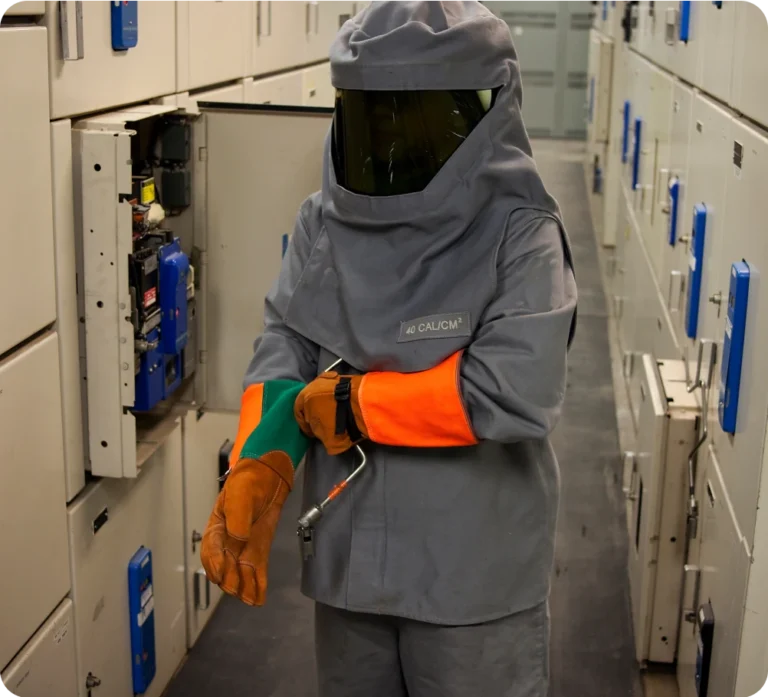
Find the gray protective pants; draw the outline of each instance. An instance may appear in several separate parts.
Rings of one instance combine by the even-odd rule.
[[[501,697],[546,697],[548,685],[549,612],[547,602],[528,610],[496,621],[478,625],[451,627],[428,624],[399,618],[348,612],[317,603],[315,635],[319,689],[319,697]]]

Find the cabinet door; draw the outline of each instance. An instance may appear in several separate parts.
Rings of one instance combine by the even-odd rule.
[[[112,697],[133,697],[129,604],[127,578],[129,561],[142,545],[152,552],[156,662],[156,674],[144,697],[160,697],[186,653],[181,425],[177,422],[168,425],[172,430],[164,439],[144,465],[138,479],[102,479],[90,485],[67,510],[72,571],[79,685],[83,686],[89,672],[102,682],[94,693]]]
[[[73,608],[71,600],[66,599],[25,646],[21,652],[0,676],[2,684],[8,688],[12,694],[21,697],[38,697],[54,694],[58,697],[78,697],[78,685],[76,671]]]
[[[749,5],[749,3],[721,2],[707,2],[703,3],[695,3],[700,14],[699,23],[702,35],[702,42],[707,49],[702,51],[697,82],[702,89],[727,103],[730,101],[733,82],[734,57],[736,33],[736,18],[739,5]],[[768,41],[768,28],[763,17],[759,41]],[[766,72],[763,79],[768,81],[768,72]],[[764,59],[768,61],[768,53]]]
[[[331,83],[330,74],[330,63],[327,62],[317,66],[305,69],[302,76],[303,92],[303,105],[309,106],[333,108],[335,103],[335,91]]]
[[[632,525],[629,543],[629,573],[637,659],[642,662],[648,660],[653,618],[653,605],[656,582],[656,562],[658,551],[658,523],[663,490],[664,456],[667,432],[666,401],[655,361],[651,355],[645,354],[638,369],[641,382],[636,454],[636,471],[630,487],[629,502]]]
[[[187,594],[187,647],[192,647],[213,613],[222,595],[221,590],[207,580],[200,559],[200,537],[203,533],[219,492],[219,453],[223,445],[229,440],[233,441],[237,430],[239,416],[235,413],[201,411],[189,411],[183,418],[184,466],[185,569]]]
[[[0,574],[0,664],[6,665],[66,595],[71,586],[67,558],[66,517],[64,478],[62,424],[57,334],[50,333],[0,362],[0,464],[0,528],[17,534],[6,534],[0,544],[2,559],[11,560],[19,572]]]
[[[764,216],[763,211],[768,173],[768,138],[749,124],[741,121],[733,121],[729,141],[730,161],[723,151],[720,166],[727,176],[722,245],[717,258],[712,258],[719,284],[717,288],[723,293],[722,313],[714,327],[714,338],[723,344],[725,331],[731,263],[746,260],[751,271],[736,431],[733,436],[722,431],[716,413],[712,414],[711,429],[725,486],[734,508],[736,519],[740,529],[751,546],[755,538],[755,524],[759,502],[758,498],[768,401],[768,374],[766,370],[765,348],[768,344],[768,287],[760,276],[768,267],[768,239],[758,232]],[[742,154],[740,167],[732,164],[735,146],[740,146]],[[712,401],[717,402],[719,389],[715,387]]]
[[[73,57],[77,57],[74,9],[76,3],[47,2],[45,21],[48,32],[48,55],[51,86],[51,118],[59,118],[106,109],[124,104],[134,103],[175,92],[176,76],[176,8],[173,2],[141,2],[138,7],[138,41],[136,46],[126,51],[113,51],[111,40],[111,2],[79,2],[82,11],[81,60],[64,60],[60,27],[60,13],[63,8],[69,8],[69,47]]]
[[[308,26],[306,2],[289,2],[270,0],[260,0],[255,3],[256,21],[256,29],[253,35],[252,61],[250,75],[261,75],[305,64],[305,48],[309,31]]]
[[[0,63],[14,68],[0,71],[0,123],[0,149],[7,164],[0,175],[0,208],[3,212],[3,228],[6,232],[5,250],[0,256],[0,297],[6,299],[0,305],[0,355],[55,320],[56,311],[51,181],[51,156],[48,117],[48,75],[46,63],[46,29],[35,27],[2,27],[0,31]]]
[[[305,58],[306,63],[314,62],[328,59],[331,44],[341,26],[352,14],[352,2],[343,2],[332,0],[325,0],[321,2],[316,0],[302,3],[305,7],[305,27],[306,31]]]
[[[739,110],[751,118],[768,127],[768,91],[764,88],[768,81],[768,24],[765,13],[758,5],[751,2],[734,3],[736,14],[736,35],[733,72],[732,103]]]
[[[255,8],[252,2],[192,2],[186,1],[176,2],[177,71],[176,90],[181,91],[243,77],[249,73],[252,37],[255,30]]]
[[[239,108],[206,108],[195,132],[196,146],[204,146],[207,152],[205,162],[197,162],[194,176],[205,177],[205,201],[195,201],[196,230],[194,243],[206,256],[198,298],[202,348],[205,359],[197,368],[196,390],[198,401],[210,409],[238,411],[242,392],[242,379],[251,357],[253,341],[263,328],[263,299],[279,272],[284,245],[292,232],[299,207],[306,197],[320,189],[324,143],[331,123],[332,109],[244,105]]]
[[[260,80],[254,80],[251,84],[246,86],[246,93],[245,102],[253,104],[272,104],[298,106],[303,104],[303,89],[304,71],[300,70]]]

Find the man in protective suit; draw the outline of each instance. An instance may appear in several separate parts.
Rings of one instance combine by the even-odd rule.
[[[268,551],[281,506],[293,484],[293,472],[303,451],[280,447],[251,448],[256,427],[287,394],[300,431],[311,439],[304,469],[304,503],[314,504],[359,464],[353,444],[360,443],[371,464],[335,501],[314,531],[315,554],[303,562],[302,591],[316,601],[316,647],[320,697],[467,697],[471,695],[545,697],[548,682],[549,588],[559,490],[558,465],[548,437],[560,414],[566,383],[566,355],[575,325],[576,291],[568,242],[557,205],[538,175],[520,112],[522,96],[518,63],[507,25],[478,2],[374,2],[342,27],[331,48],[331,73],[337,96],[333,126],[326,142],[322,190],[302,204],[278,280],[266,298],[265,327],[248,370],[232,470],[205,535],[202,558],[211,579],[253,606],[264,603]]]

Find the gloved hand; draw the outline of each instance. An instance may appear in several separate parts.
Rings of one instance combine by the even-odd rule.
[[[334,372],[323,373],[300,391],[294,405],[294,418],[304,434],[318,438],[324,445],[329,454],[335,455],[345,451],[364,438],[379,444],[404,447],[448,447],[471,446],[477,443],[461,393],[461,352],[457,352],[433,368],[415,373],[370,372],[362,376],[344,376]]]
[[[359,375],[354,376],[342,375],[332,371],[321,374],[300,392],[294,404],[294,416],[302,432],[308,436],[318,438],[331,456],[344,452],[368,436],[359,401],[359,391],[363,376]]]
[[[219,495],[202,539],[201,558],[208,578],[225,592],[235,596],[248,605],[261,606],[265,601],[269,552],[282,507],[293,486],[294,470],[290,457],[283,451],[272,451],[256,459],[242,458],[234,468]]]

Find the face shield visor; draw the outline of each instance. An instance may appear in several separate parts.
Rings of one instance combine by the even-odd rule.
[[[381,91],[337,90],[332,137],[332,157],[338,184],[349,191],[370,196],[392,196],[422,191],[490,109],[495,93],[490,90]]]

